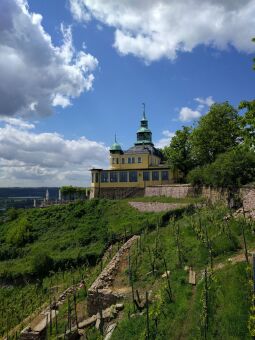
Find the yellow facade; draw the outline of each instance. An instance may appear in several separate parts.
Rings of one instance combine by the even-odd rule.
[[[138,169],[136,168],[143,169],[147,169],[150,167],[156,166],[160,165],[161,161],[160,157],[154,156],[155,155],[141,154],[137,154],[133,153],[135,154],[121,155],[111,154],[110,157],[110,161],[111,169],[117,170],[121,170]]]
[[[124,152],[121,147],[117,142],[115,136],[115,141],[110,150],[110,165],[109,169],[91,169],[92,176],[91,191],[91,197],[99,197],[97,196],[108,197],[106,193],[112,192],[116,189],[117,190],[123,189],[123,191],[130,189],[143,189],[148,186],[164,185],[169,184],[174,182],[176,177],[167,165],[162,162],[162,155],[159,150],[155,148],[151,140],[152,136],[151,132],[148,127],[148,122],[144,113],[141,122],[141,126],[137,133],[137,140],[133,146]]]

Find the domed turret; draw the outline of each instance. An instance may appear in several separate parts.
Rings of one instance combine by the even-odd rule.
[[[121,146],[117,141],[116,137],[116,133],[115,136],[115,141],[110,148],[110,153],[123,153]]]

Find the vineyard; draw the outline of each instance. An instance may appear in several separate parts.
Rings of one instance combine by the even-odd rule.
[[[88,288],[125,241],[135,234],[141,235],[130,250],[113,283],[113,288],[125,291],[123,311],[119,312],[111,339],[249,339],[254,328],[252,311],[252,271],[249,263],[250,251],[254,250],[254,224],[240,216],[237,220],[226,207],[219,205],[198,204],[189,199],[186,203],[195,204],[166,213],[142,213],[129,206],[127,201],[94,200],[57,207],[15,211],[10,211],[1,217],[2,222],[0,228],[1,251],[0,274],[1,284],[0,329],[1,337],[18,338],[21,329],[28,325],[40,311],[50,305],[52,310],[61,295],[68,287],[72,289],[63,298],[56,314],[50,314],[47,330],[47,338],[55,339],[66,334],[66,338],[76,329],[78,324],[89,317],[86,307]],[[106,321],[102,327],[97,329],[92,325],[84,330],[87,339],[103,339],[103,333],[112,321]],[[195,273],[195,284],[189,282],[189,271]]]

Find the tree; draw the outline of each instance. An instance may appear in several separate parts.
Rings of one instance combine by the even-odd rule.
[[[214,162],[217,156],[217,155],[225,152],[237,145],[239,143],[238,139],[241,133],[240,126],[240,118],[236,109],[227,102],[222,103],[216,103],[212,105],[209,111],[205,116],[201,117],[196,128],[193,131],[191,135],[192,153],[193,157],[199,165],[203,165]]]
[[[185,178],[187,174],[194,166],[194,162],[191,156],[191,144],[190,137],[192,129],[189,127],[182,126],[182,130],[177,130],[175,136],[171,139],[170,146],[163,148],[163,154],[168,163],[175,169],[179,170],[184,174]]]
[[[237,188],[248,183],[253,181],[255,178],[255,153],[242,145],[235,148],[225,153],[218,156],[215,162],[193,170],[189,173],[188,178],[190,182],[194,185],[204,185],[216,187],[233,188]]]
[[[255,100],[251,101],[242,101],[239,106],[239,109],[246,109],[246,111],[244,115],[241,120],[241,124],[243,129],[243,135],[244,141],[248,147],[250,147],[254,148],[255,146]]]

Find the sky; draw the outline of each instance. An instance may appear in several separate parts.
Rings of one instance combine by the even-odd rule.
[[[254,99],[255,73],[252,69],[255,45],[251,40],[255,35],[255,0],[137,0],[0,0],[0,187],[13,186],[54,186],[69,185],[88,186],[90,181],[90,167],[109,167],[109,147],[114,141],[114,133],[123,149],[127,149],[135,142],[137,130],[142,113],[142,102],[146,103],[146,113],[153,136],[154,146],[161,147],[168,145],[175,132],[184,125],[193,126],[214,102],[228,101],[237,108],[240,101]]]

